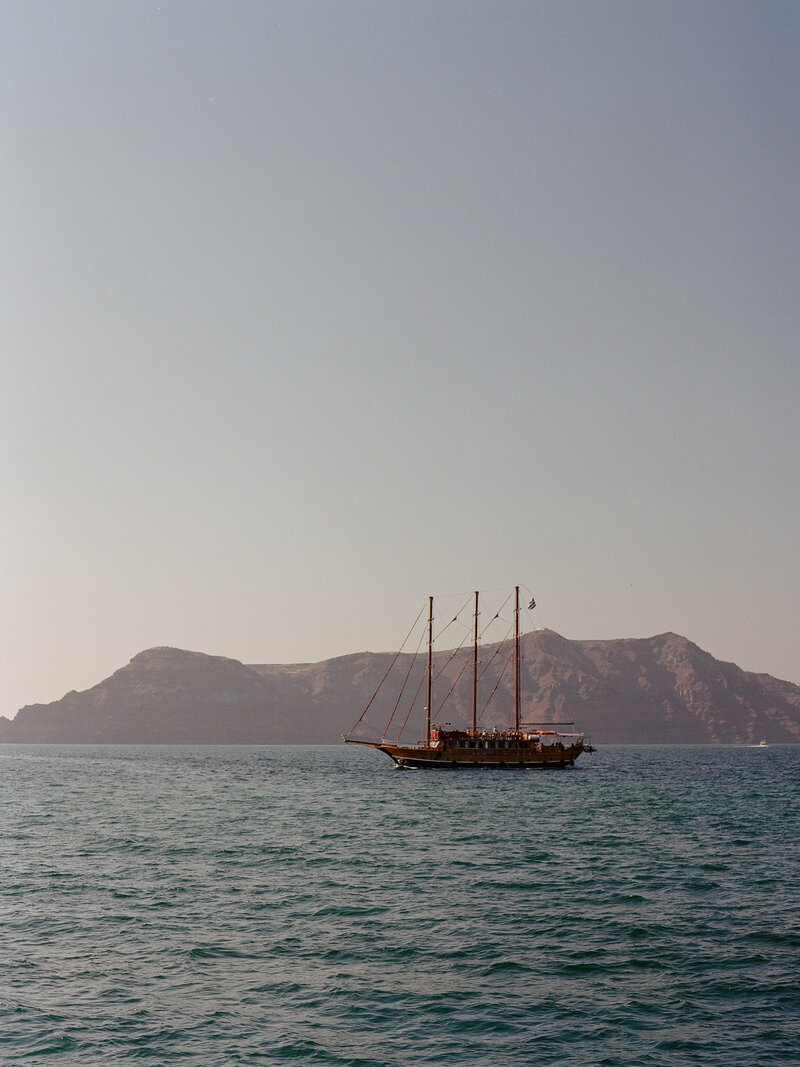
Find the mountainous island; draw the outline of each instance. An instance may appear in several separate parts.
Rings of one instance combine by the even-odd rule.
[[[352,728],[388,670],[392,672],[359,726],[359,737],[381,737],[394,709],[394,725],[386,734],[396,738],[407,710],[395,709],[398,687],[389,683],[408,674],[407,692],[415,692],[426,668],[422,658],[363,652],[312,664],[246,665],[237,660],[161,646],[138,653],[128,664],[86,692],[71,692],[53,703],[24,706],[12,720],[0,716],[0,743],[143,743],[226,744],[337,743]],[[571,641],[547,629],[522,636],[523,719],[535,722],[572,720],[598,744],[639,743],[800,743],[800,686],[762,674],[749,673],[730,663],[719,661],[685,638],[670,632],[650,638],[600,641]],[[471,671],[463,669],[472,652],[462,651],[454,656],[442,651],[435,658],[434,720],[460,725],[471,722]],[[502,699],[508,678],[500,677],[502,656],[493,664],[494,645],[482,647],[481,706],[495,686],[499,698],[484,715],[482,726],[507,725]],[[418,699],[403,739],[418,740],[422,702]]]

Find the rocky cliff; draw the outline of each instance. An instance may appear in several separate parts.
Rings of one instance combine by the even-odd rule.
[[[109,678],[83,693],[72,692],[51,704],[26,706],[11,720],[0,718],[0,742],[129,743],[333,743],[349,731],[389,668],[391,672],[359,728],[360,736],[380,736],[394,711],[389,736],[396,736],[408,711],[410,696],[396,706],[398,682],[407,677],[406,694],[419,693],[403,737],[417,739],[422,711],[424,663],[402,655],[395,663],[389,654],[360,653],[314,664],[248,665],[235,660],[169,648],[153,648],[139,654]],[[544,629],[522,638],[523,716],[532,722],[573,720],[598,743],[752,743],[763,738],[772,743],[800,742],[800,687],[714,659],[687,639],[669,632],[652,638],[609,641],[572,641]],[[437,654],[434,719],[463,725],[472,719],[470,652]],[[483,713],[482,726],[507,725],[510,708],[507,649],[482,647],[479,712],[494,689],[498,699]]]

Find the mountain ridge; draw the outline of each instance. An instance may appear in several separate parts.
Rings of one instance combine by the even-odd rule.
[[[334,743],[349,731],[393,662],[398,675],[408,675],[412,693],[424,675],[424,657],[360,651],[316,663],[247,664],[235,659],[159,645],[136,654],[128,663],[85,692],[71,691],[55,702],[24,706],[13,719],[0,717],[0,743],[158,743],[209,744]],[[572,640],[545,628],[523,635],[521,643],[524,717],[530,721],[573,720],[598,743],[754,743],[763,738],[771,743],[800,743],[800,686],[717,659],[686,638],[671,631],[646,638]],[[434,702],[434,718],[464,725],[471,720],[471,689],[464,666],[471,650],[438,652],[435,658],[436,690],[445,695],[444,707]],[[482,668],[481,699],[494,688],[505,692],[499,645],[481,647]],[[373,736],[380,736],[395,707],[395,692],[381,690],[366,717]],[[493,709],[481,725],[497,725]],[[416,740],[414,729],[403,737]]]

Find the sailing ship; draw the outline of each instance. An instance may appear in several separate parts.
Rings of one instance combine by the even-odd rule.
[[[398,653],[361,716],[344,740],[348,743],[372,747],[389,755],[398,768],[435,768],[448,769],[471,768],[543,768],[572,766],[581,753],[594,751],[589,738],[576,730],[572,722],[529,722],[522,719],[520,635],[520,586],[514,589],[513,646],[513,728],[488,730],[479,726],[478,712],[479,612],[479,592],[474,593],[474,621],[472,656],[472,722],[469,728],[453,728],[452,724],[432,722],[434,667],[434,597],[428,597],[426,692],[424,737],[415,743],[401,743],[399,739],[366,740],[354,735],[398,658]],[[406,675],[406,682],[411,672],[410,666]],[[532,598],[529,606],[536,607]]]

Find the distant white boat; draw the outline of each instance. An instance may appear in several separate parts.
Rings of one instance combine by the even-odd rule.
[[[768,747],[766,740],[762,739],[757,747],[761,748],[765,748]]]

